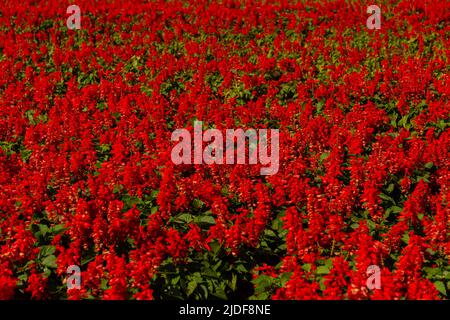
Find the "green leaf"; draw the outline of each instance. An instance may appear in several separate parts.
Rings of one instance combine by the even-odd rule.
[[[391,206],[393,207],[389,207],[391,208],[391,212],[396,213],[400,213],[403,209],[401,207],[395,206]]]
[[[28,279],[28,275],[26,274],[22,274],[17,277],[18,279],[18,280],[22,281],[26,281]]]
[[[317,267],[316,273],[319,274],[328,274],[330,271],[328,267],[326,266],[321,266]]]
[[[359,225],[358,223],[354,223],[350,225],[351,228],[355,230],[356,229],[360,226]]]
[[[54,235],[59,234],[63,232],[67,229],[64,224],[57,224],[59,225],[55,225],[50,228],[50,233]]]
[[[53,268],[53,269],[57,268],[56,259],[57,258],[53,255],[48,255],[50,256],[46,256],[42,261],[42,265],[43,265],[49,268]]]
[[[202,217],[197,217],[196,220],[197,223],[211,224],[215,224],[216,223],[214,217],[210,216],[200,216]]]
[[[311,270],[311,264],[309,263],[304,264],[302,265],[302,269],[306,271],[306,272],[310,272]]]
[[[232,276],[232,277],[231,281],[229,285],[232,290],[234,291],[236,290],[237,280],[237,275],[233,273]]]
[[[384,200],[392,202],[394,204],[396,204],[394,200],[394,199],[387,195],[383,193],[380,193],[379,196],[381,198]]]
[[[198,209],[202,207],[203,207],[204,203],[200,200],[198,199],[194,199],[192,203],[193,207]]]
[[[432,168],[434,164],[432,163],[434,162],[428,162],[423,166],[428,169]]]
[[[438,268],[424,267],[423,269],[427,274],[428,276],[432,277],[437,275],[440,274],[441,270]]]
[[[189,282],[187,288],[187,295],[188,297],[194,292],[198,285],[196,281],[194,280],[193,280]]]
[[[218,298],[223,300],[227,300],[227,297],[225,292],[222,288],[218,288],[216,292],[212,293],[212,295]]]
[[[45,256],[53,255],[57,247],[49,245],[48,246],[44,246],[40,247],[39,255],[42,257],[47,257]]]
[[[176,277],[171,280],[171,284],[174,285],[175,285],[180,281],[181,277],[179,276]]]
[[[214,255],[217,255],[219,251],[221,248],[221,246],[219,242],[217,241],[213,241],[210,243],[210,247]]]
[[[390,193],[394,190],[395,185],[392,183],[391,182],[386,190],[389,194]]]
[[[212,267],[213,270],[217,272],[218,270],[221,266],[223,262],[224,261],[220,260]]]
[[[256,285],[255,292],[256,294],[261,293],[267,291],[272,285],[274,280],[275,279],[267,275],[260,275],[259,277],[252,281]]]
[[[322,153],[320,157],[320,161],[322,161],[327,158],[328,158],[330,154],[329,152],[325,152],[323,153]]]
[[[92,257],[83,257],[81,260],[81,265],[83,266],[94,260],[95,260],[95,256],[90,256]]]
[[[47,226],[43,224],[34,224],[32,225],[31,226],[31,230],[36,237],[43,236],[45,236],[49,230]]]
[[[205,270],[204,270],[203,274],[204,276],[216,279],[220,279],[220,274],[215,272],[215,271],[210,268],[209,268]]]
[[[257,295],[252,296],[248,299],[251,300],[266,300],[270,297],[271,293],[269,292],[265,292],[261,293]]]
[[[191,214],[185,213],[184,214],[178,215],[175,220],[175,222],[180,223],[184,223],[188,224],[193,220],[193,216]]]
[[[281,285],[283,288],[290,279],[292,274],[292,272],[285,272],[287,273],[283,273],[280,278]]]
[[[333,260],[331,259],[327,259],[324,261],[324,265],[328,267],[329,270],[331,270],[333,266]]]
[[[44,268],[44,273],[43,271],[44,278],[49,278],[51,275],[51,270],[48,268]]]
[[[282,231],[283,229],[283,221],[279,218],[281,217],[278,217],[272,221],[272,229],[278,232]]]
[[[102,277],[100,285],[100,289],[103,291],[106,291],[108,288],[108,280],[103,278]]]
[[[202,284],[201,286],[200,284],[200,290],[201,288],[204,294],[203,298],[206,299],[208,298],[208,290],[206,286]]]
[[[437,290],[442,294],[446,296],[447,294],[445,286],[443,282],[441,281],[436,281],[434,284]]]
[[[325,278],[321,278],[319,281],[319,286],[320,290],[324,291],[326,288],[325,282]]]
[[[370,231],[372,232],[376,227],[376,223],[374,221],[370,220],[366,220],[366,222],[368,226]]]
[[[409,238],[409,233],[405,233],[402,238],[402,241],[406,244],[408,244],[409,240],[410,236]]]
[[[238,264],[236,267],[236,271],[241,272],[239,273],[244,273],[248,272],[247,268],[242,264]]]
[[[274,233],[275,232],[269,229],[266,229],[264,230],[265,236],[276,238],[276,234]]]

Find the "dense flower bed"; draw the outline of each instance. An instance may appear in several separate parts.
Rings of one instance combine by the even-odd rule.
[[[448,1],[377,1],[382,13],[381,30],[367,30],[366,1],[208,1],[76,1],[81,10],[81,30],[67,30],[67,1],[2,0],[0,10],[0,299],[176,299],[250,299],[445,299],[450,289],[449,195],[450,33],[450,5]],[[274,128],[280,131],[280,166],[277,174],[261,177],[258,165],[175,165],[171,160],[171,133],[178,128],[192,129],[194,119],[216,128]],[[66,290],[67,269],[71,264],[81,267],[81,289]],[[372,264],[381,268],[381,289],[368,290],[366,269]]]

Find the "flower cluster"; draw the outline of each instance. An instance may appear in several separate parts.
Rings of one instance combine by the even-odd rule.
[[[450,70],[450,9],[448,1],[379,0],[382,17],[381,30],[367,30],[367,1],[268,1],[246,0],[97,1],[77,0],[81,11],[81,29],[69,30],[66,25],[68,3],[59,1],[4,0],[0,8],[0,299],[161,299],[172,298],[343,299],[445,299],[450,289],[449,197],[450,193]],[[262,176],[260,165],[174,164],[171,159],[172,131],[184,128],[192,132],[196,120],[211,128],[279,129],[279,166],[277,174]],[[368,290],[366,269],[373,264],[381,269],[381,289]],[[72,265],[81,267],[81,288],[67,289],[67,268]]]

